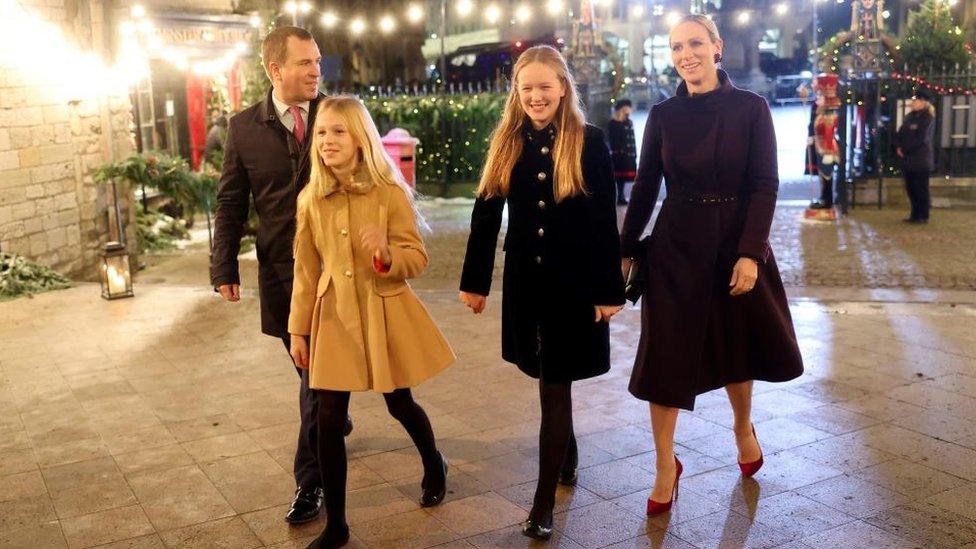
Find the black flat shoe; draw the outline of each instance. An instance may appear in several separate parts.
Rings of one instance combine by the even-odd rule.
[[[344,525],[343,527],[331,530],[327,527],[321,534],[306,547],[306,549],[332,549],[341,547],[349,543],[350,533],[348,526]]]
[[[324,493],[321,487],[315,488],[299,488],[291,505],[285,516],[285,521],[291,524],[299,524],[309,522],[314,520],[319,516],[324,497]]]
[[[534,539],[544,541],[549,539],[552,534],[552,515],[550,514],[547,522],[529,519],[522,523],[522,527],[521,531],[523,535]]]
[[[344,436],[348,437],[352,432],[353,430],[353,424],[350,416],[347,415],[344,428]]]
[[[422,484],[422,493],[419,504],[423,507],[432,507],[441,503],[444,499],[446,495],[446,490],[447,472],[449,464],[446,458],[440,453],[441,460],[443,479],[438,491],[429,490],[426,485],[426,474]]]

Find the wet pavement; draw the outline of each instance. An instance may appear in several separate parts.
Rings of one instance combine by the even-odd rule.
[[[611,322],[613,367],[609,374],[574,385],[574,417],[581,457],[579,486],[559,489],[552,547],[647,547],[920,548],[976,548],[976,260],[972,244],[976,223],[971,211],[935,211],[930,226],[904,226],[900,211],[859,209],[837,222],[803,222],[802,179],[786,185],[794,195],[779,203],[771,237],[787,289],[807,372],[785,384],[756,383],[753,419],[767,462],[754,479],[742,479],[737,468],[729,405],[721,390],[700,396],[695,412],[680,415],[675,442],[686,469],[673,512],[650,520],[643,515],[655,459],[646,406],[626,391],[639,330],[639,310],[628,307]],[[238,304],[224,303],[208,288],[206,234],[198,231],[188,250],[144,257],[133,299],[105,302],[92,283],[0,304],[0,548],[304,547],[324,523],[290,527],[281,520],[294,490],[291,469],[298,422],[296,375],[278,339],[260,336],[254,254],[243,258],[244,299]],[[421,463],[404,431],[388,415],[379,394],[354,394],[350,410],[356,426],[348,441],[350,547],[529,547],[517,528],[531,504],[537,468],[538,398],[534,382],[500,359],[500,284],[482,316],[471,315],[455,300],[471,202],[431,201],[421,206],[434,232],[426,236],[432,264],[414,286],[460,357],[454,366],[415,391],[451,464],[447,501],[432,510],[418,507]]]

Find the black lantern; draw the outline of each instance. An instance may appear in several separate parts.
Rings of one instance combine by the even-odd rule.
[[[103,263],[101,269],[101,278],[102,297],[109,300],[133,296],[129,259],[129,255],[124,245],[117,242],[108,242],[105,247],[103,255]]]

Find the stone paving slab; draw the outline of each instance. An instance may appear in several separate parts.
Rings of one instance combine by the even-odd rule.
[[[608,375],[576,384],[574,406],[581,451],[580,486],[558,489],[555,547],[961,547],[976,541],[976,343],[976,301],[971,293],[838,289],[819,296],[859,300],[823,300],[810,293],[790,302],[807,369],[803,377],[785,384],[756,383],[755,423],[768,463],[754,479],[742,479],[735,464],[730,407],[721,391],[703,395],[695,412],[680,414],[677,449],[687,467],[680,498],[670,515],[647,520],[642,508],[653,481],[654,456],[646,407],[625,391],[639,329],[639,310],[629,307],[612,322],[613,368]],[[297,424],[297,380],[277,339],[259,336],[258,307],[252,291],[238,304],[225,303],[206,288],[157,284],[138,284],[135,299],[105,302],[94,284],[0,304],[0,548],[97,547],[303,547],[322,523],[291,529],[281,520],[291,491],[290,463]],[[529,508],[537,470],[538,401],[533,382],[499,359],[499,295],[492,295],[486,313],[475,318],[458,305],[454,289],[442,281],[439,290],[417,290],[458,352],[459,363],[415,392],[430,415],[442,448],[453,464],[448,498],[440,508],[422,509],[416,504],[421,468],[408,438],[388,416],[378,394],[355,394],[350,405],[357,428],[350,438],[349,513],[354,547],[529,547],[516,528]]]

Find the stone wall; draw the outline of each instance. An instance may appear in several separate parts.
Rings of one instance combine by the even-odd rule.
[[[48,81],[10,61],[10,44],[4,43],[7,64],[0,61],[0,250],[21,254],[71,276],[82,279],[96,279],[100,251],[110,234],[108,212],[111,206],[111,193],[92,179],[93,170],[104,163],[123,158],[133,150],[130,103],[127,95],[93,97],[89,94],[73,93],[72,86],[87,86],[91,82]],[[79,46],[79,50],[98,51],[101,47],[103,11],[99,3],[73,0],[19,0],[26,11],[60,27],[66,37]],[[130,252],[135,252],[134,202],[131,190],[120,188],[119,193]],[[57,74],[59,58],[38,58],[34,62],[48,65],[43,69]]]

